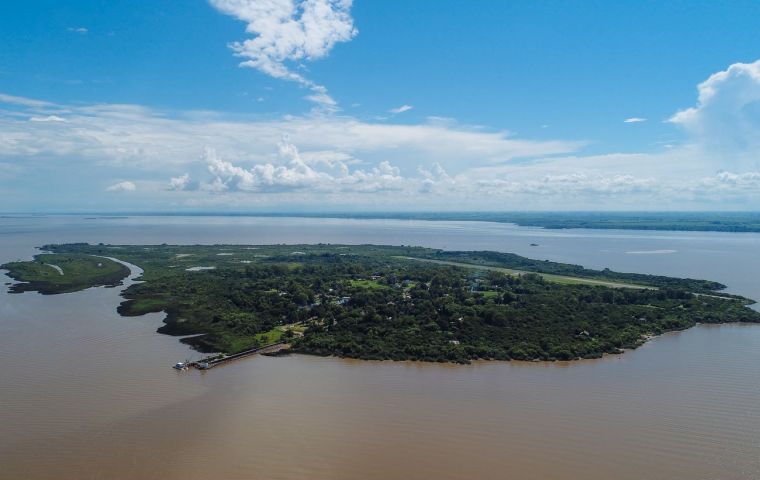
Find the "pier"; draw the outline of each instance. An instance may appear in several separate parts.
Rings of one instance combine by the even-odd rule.
[[[257,354],[264,354],[275,353],[284,350],[290,349],[291,345],[283,341],[280,341],[263,346],[243,351],[230,355],[207,357],[200,360],[187,363],[186,366],[195,368],[201,370],[207,370],[232,361]]]

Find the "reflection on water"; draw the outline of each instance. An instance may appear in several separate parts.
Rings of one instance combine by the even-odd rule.
[[[155,334],[161,315],[122,319],[115,312],[119,290],[99,288],[67,295],[0,294],[0,478],[206,479],[293,478],[354,479],[358,478],[697,479],[741,479],[760,478],[760,327],[738,325],[703,327],[661,337],[633,352],[601,360],[567,364],[481,363],[469,366],[357,361],[299,356],[249,359],[207,372],[173,372],[171,364],[196,355],[174,338]],[[227,218],[143,218],[92,220],[58,217],[46,219],[0,219],[0,262],[32,255],[36,245],[66,241],[125,243],[394,243],[465,249],[495,249],[598,267],[709,278],[727,283],[731,290],[760,299],[760,286],[751,276],[760,269],[760,235],[645,232],[549,231],[486,223]],[[629,255],[625,252],[676,250],[666,255]]]

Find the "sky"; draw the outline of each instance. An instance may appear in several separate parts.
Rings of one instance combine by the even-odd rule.
[[[103,0],[29,0],[0,2],[0,212],[268,212],[596,210],[760,210],[760,1],[675,1],[662,2],[451,0],[139,0],[124,2]]]

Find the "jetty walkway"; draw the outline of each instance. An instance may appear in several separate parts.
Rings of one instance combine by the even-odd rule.
[[[186,367],[193,367],[201,370],[205,370],[242,358],[257,354],[267,354],[274,353],[292,348],[290,344],[284,341],[280,341],[259,347],[243,351],[230,355],[226,355],[210,357],[188,363]]]

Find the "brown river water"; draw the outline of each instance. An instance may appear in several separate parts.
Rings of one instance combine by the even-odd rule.
[[[303,356],[249,358],[206,372],[176,372],[169,367],[177,361],[200,356],[171,337],[156,334],[162,314],[125,319],[116,314],[120,289],[99,288],[66,295],[0,294],[0,478],[5,479],[471,479],[760,479],[760,325],[703,326],[657,338],[639,349],[600,360],[571,363],[481,363],[463,366],[400,362],[367,362]],[[123,243],[305,243],[322,242],[414,244],[445,248],[506,250],[535,257],[638,272],[696,276],[722,281],[734,292],[760,299],[760,234],[593,231],[550,231],[487,223],[206,217],[140,218],[88,220],[78,217],[0,219],[0,262],[32,256],[37,245],[68,241]]]

